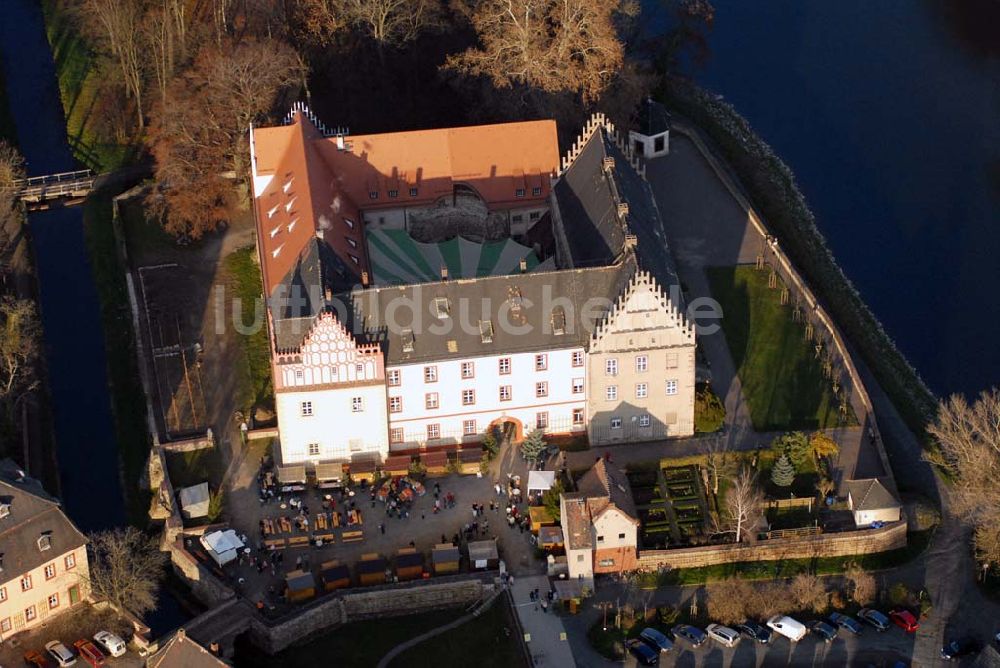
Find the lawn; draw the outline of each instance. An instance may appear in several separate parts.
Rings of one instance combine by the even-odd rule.
[[[269,341],[266,327],[261,327],[253,334],[239,337],[245,354],[246,364],[243,370],[247,381],[239,384],[245,394],[239,398],[239,404],[248,407],[259,405],[273,407],[273,392],[271,383]],[[243,314],[253,314],[255,301],[260,299],[262,283],[260,269],[255,259],[255,250],[251,245],[231,253],[224,261],[227,278],[234,295],[241,301]]]
[[[175,488],[193,486],[207,481],[213,490],[219,486],[224,472],[221,457],[217,448],[212,447],[190,451],[173,453],[169,451],[166,455],[167,467],[171,482]]]
[[[232,663],[238,668],[297,668],[301,666],[323,666],[334,665],[346,667],[371,668],[389,651],[400,643],[452,621],[464,614],[462,609],[449,609],[401,617],[354,622],[320,635],[305,644],[293,647],[273,656],[268,656],[249,643],[244,636],[238,638]],[[482,658],[477,652],[475,663],[479,663]],[[461,657],[468,663],[471,654]]]
[[[793,320],[791,308],[780,305],[780,290],[768,288],[768,271],[758,271],[752,266],[741,265],[736,267],[720,267],[707,269],[712,293],[723,309],[722,327],[748,403],[754,428],[759,431],[773,431],[799,429],[817,429],[837,426],[840,422],[838,403],[829,380],[824,377],[812,344],[805,339],[803,324]]]
[[[456,628],[421,643],[401,654],[389,664],[391,668],[399,668],[405,666],[434,666],[438,668],[463,668],[469,665],[471,656],[477,668],[514,668],[525,665],[524,656],[520,646],[517,627],[505,598],[501,598],[479,617],[467,622]]]

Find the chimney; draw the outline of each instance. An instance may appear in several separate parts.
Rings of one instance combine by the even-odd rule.
[[[447,266],[442,265],[441,268],[440,273],[442,282],[443,281],[447,281],[448,279],[448,270]]]
[[[361,271],[361,282],[363,287],[367,288],[369,285],[369,275],[367,271]]]
[[[526,258],[521,258],[519,262],[519,268],[521,273],[526,273],[527,271],[527,262]]]
[[[632,234],[625,234],[624,247],[626,250],[630,249],[634,249],[637,245],[637,239],[636,235]]]
[[[629,211],[629,207],[627,202],[619,202],[617,207],[617,211],[619,216],[624,217],[628,215]]]
[[[337,134],[336,138],[337,148],[341,151],[345,150],[345,139],[343,134]]]

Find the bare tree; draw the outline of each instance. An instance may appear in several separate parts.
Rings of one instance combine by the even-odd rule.
[[[140,615],[155,608],[161,575],[165,562],[165,554],[161,552],[155,539],[150,537],[133,527],[105,531],[90,535],[89,585],[94,597],[106,600],[120,609]]]
[[[23,158],[15,149],[0,138],[0,262],[5,262],[10,241],[23,224],[23,217],[21,207],[15,193],[15,181],[23,177]]]
[[[443,9],[440,0],[342,0],[342,11],[349,21],[359,26],[373,38],[381,49],[387,45],[397,45],[414,40],[421,32],[441,26]]]
[[[950,491],[950,507],[956,514],[970,522],[974,528],[974,541],[979,562],[987,566],[1000,565],[1000,389],[984,390],[972,405],[962,395],[954,395],[940,404],[936,421],[927,428],[940,445],[940,457],[938,463],[950,472],[955,481]]]
[[[720,511],[722,530],[734,533],[736,543],[742,542],[748,532],[755,527],[762,514],[764,496],[757,482],[757,475],[748,468],[743,468],[731,481],[731,485],[726,494],[724,506]]]
[[[755,595],[754,586],[750,582],[736,578],[729,578],[718,582],[712,583],[707,586],[707,614],[713,619],[723,624],[733,624],[741,622],[749,616],[747,608],[749,603]]]
[[[613,0],[483,0],[466,6],[465,10],[478,36],[481,46],[449,58],[445,66],[465,74],[487,76],[497,87],[527,86],[550,92],[577,92],[586,100],[596,99],[621,69],[624,59],[623,46],[618,37],[614,18],[625,3]]]
[[[16,401],[18,397],[35,388],[38,382],[35,376],[34,363],[38,356],[40,347],[41,329],[34,303],[30,300],[23,300],[6,297],[0,303],[0,399],[6,402]]]
[[[817,576],[803,573],[796,576],[788,588],[796,609],[804,611],[822,612],[828,607],[829,599],[824,584]]]
[[[844,574],[850,588],[849,592],[852,600],[859,605],[863,606],[871,603],[876,599],[878,592],[877,582],[874,576],[853,562],[848,567]]]

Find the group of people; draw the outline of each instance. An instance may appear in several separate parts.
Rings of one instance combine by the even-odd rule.
[[[540,595],[540,588],[536,588],[529,593],[530,602],[534,603],[534,609],[538,610],[540,605],[543,612],[547,612],[550,605],[551,605],[557,600],[557,593],[551,589],[546,592],[544,596]]]

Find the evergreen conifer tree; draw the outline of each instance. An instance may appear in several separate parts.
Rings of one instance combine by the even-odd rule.
[[[771,472],[771,479],[774,484],[780,487],[789,487],[793,482],[796,474],[796,470],[787,454],[782,454],[776,461]]]

